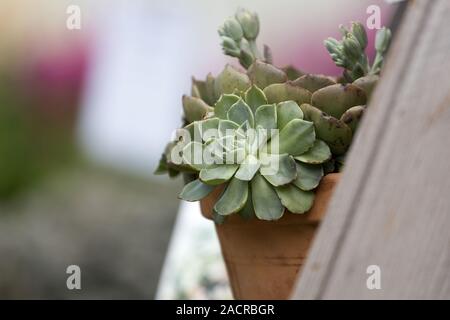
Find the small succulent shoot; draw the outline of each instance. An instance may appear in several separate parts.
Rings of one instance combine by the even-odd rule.
[[[378,31],[376,35],[375,42],[376,55],[371,70],[371,74],[379,74],[380,71],[384,61],[384,56],[389,46],[392,36],[390,29],[384,27]]]
[[[390,43],[391,35],[391,31],[384,27],[377,31],[375,42],[376,56],[371,66],[369,60],[365,52],[368,43],[366,31],[361,23],[352,21],[350,30],[341,25],[339,28],[343,36],[341,42],[333,38],[329,38],[324,41],[325,46],[336,65],[345,69],[343,75],[347,82],[352,82],[361,77],[369,75],[379,75],[384,60],[384,56]]]
[[[259,31],[259,19],[257,14],[242,8],[239,8],[234,17],[229,17],[218,30],[221,40],[222,49],[225,54],[239,59],[240,64],[246,69],[257,59],[272,63],[272,55],[269,47],[265,46],[262,54],[257,47],[256,41]]]
[[[315,189],[323,176],[322,164],[331,158],[331,152],[327,144],[317,139],[313,123],[304,119],[303,111],[295,101],[285,101],[278,103],[270,103],[263,91],[254,84],[241,97],[233,94],[223,94],[215,105],[213,118],[193,122],[185,129],[198,133],[199,140],[189,142],[182,146],[184,166],[189,166],[198,171],[198,179],[188,183],[180,194],[180,198],[189,201],[197,201],[205,197],[218,186],[222,185],[223,191],[214,206],[214,211],[216,215],[225,217],[233,213],[237,213],[244,217],[254,216],[263,220],[276,220],[282,217],[286,209],[293,213],[301,214],[307,212],[313,204]],[[208,164],[195,162],[194,148],[199,145],[204,146],[200,154],[205,154],[203,150],[214,151],[214,156],[221,160]],[[207,128],[215,130],[206,137]],[[228,162],[230,154],[233,161]]]

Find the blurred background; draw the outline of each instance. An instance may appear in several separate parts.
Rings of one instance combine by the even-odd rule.
[[[204,78],[209,71],[216,75],[226,63],[237,63],[221,53],[216,28],[241,5],[259,13],[261,25],[259,44],[271,45],[275,64],[281,66],[291,64],[307,72],[336,75],[340,72],[333,64],[321,42],[328,36],[338,37],[338,25],[356,20],[364,22],[368,16],[365,9],[372,4],[380,6],[382,25],[390,25],[396,6],[381,0],[318,0],[239,1],[177,0],[92,1],[72,0],[1,0],[0,8],[0,298],[40,299],[51,298],[75,299],[80,298],[170,299],[181,298],[230,298],[226,278],[212,224],[202,219],[195,204],[180,204],[177,195],[182,186],[181,180],[152,175],[162,151],[173,130],[181,125],[181,95],[190,91],[190,77]],[[82,273],[82,290],[68,290],[66,268],[74,264],[80,266]],[[80,11],[80,29],[68,29],[67,22],[73,12],[67,9],[74,4]],[[369,30],[369,43],[373,44],[374,30]]]

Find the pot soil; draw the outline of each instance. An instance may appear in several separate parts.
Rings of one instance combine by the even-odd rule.
[[[287,211],[279,221],[264,221],[257,219],[245,220],[237,215],[230,215],[222,225],[216,225],[216,228],[227,270],[233,294],[236,299],[290,299],[291,292],[296,281],[320,222],[326,211],[329,201],[341,174],[335,173],[325,176],[316,190],[316,196],[313,206],[310,211],[304,214],[293,214]],[[212,209],[222,189],[218,188],[201,201],[201,212],[208,219],[212,219]]]

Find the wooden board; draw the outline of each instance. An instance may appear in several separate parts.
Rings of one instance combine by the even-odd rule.
[[[416,0],[409,3],[406,15],[391,49],[382,79],[375,93],[347,160],[346,169],[315,241],[293,297],[297,299],[450,299],[450,0]],[[378,265],[381,271],[381,290],[369,290],[365,284],[369,275],[365,272],[369,265]]]

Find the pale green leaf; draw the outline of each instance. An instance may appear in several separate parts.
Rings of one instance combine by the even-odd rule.
[[[276,192],[281,200],[282,204],[291,212],[300,214],[306,212],[312,207],[314,199],[314,193],[311,191],[304,191],[291,184],[284,186],[276,187]]]
[[[312,190],[318,186],[324,174],[323,170],[322,165],[305,164],[305,163],[296,162],[297,178],[293,182],[297,187],[305,191]]]
[[[215,138],[219,137],[218,131],[219,119],[215,117],[215,118],[206,119],[198,122],[203,141],[207,142],[208,141]]]
[[[293,181],[296,177],[297,173],[294,159],[287,154],[278,155],[274,154],[272,155],[261,156],[260,158],[262,162],[261,167],[261,173],[272,185],[277,186],[284,185],[289,183]]]
[[[232,121],[240,125],[244,124],[247,121],[251,128],[254,124],[254,117],[252,112],[249,106],[241,99],[232,105],[227,114],[228,120]]]
[[[262,105],[267,104],[267,100],[264,93],[261,89],[254,85],[248,89],[245,93],[245,99],[246,103],[250,106],[251,110],[255,113],[258,107]]]
[[[204,119],[206,120],[196,121],[191,123],[182,129],[187,131],[185,131],[189,136],[189,141],[194,141],[198,142],[207,141],[214,137],[218,137],[218,130],[217,130],[219,123],[219,119],[217,118]]]
[[[252,201],[254,209],[255,214],[259,219],[266,220],[277,220],[281,218],[284,212],[284,208],[273,187],[258,173],[257,173],[251,182],[251,187]]]
[[[270,130],[271,129],[276,129],[277,127],[277,113],[276,106],[273,104],[270,105],[266,104],[267,105],[262,105],[256,110],[255,117],[255,127],[258,128],[262,128]]]
[[[206,166],[203,160],[203,144],[199,143],[200,142],[192,141],[194,142],[190,142],[184,147],[182,151],[182,155],[183,163],[188,165],[194,169],[198,171],[199,171],[206,167]]]
[[[211,185],[216,185],[221,184],[231,179],[234,174],[238,168],[238,165],[228,165],[224,164],[222,165],[218,165],[214,167],[206,168],[201,170],[199,176],[200,180],[205,183]]]
[[[235,177],[241,180],[248,181],[250,181],[254,176],[260,167],[260,163],[256,157],[252,155],[248,155],[245,159],[240,165],[240,166],[235,175]]]
[[[187,121],[190,122],[201,120],[205,116],[209,109],[209,106],[201,99],[196,97],[192,97],[184,95],[182,98],[182,102],[184,113],[184,115]]]
[[[187,201],[198,201],[202,199],[212,192],[213,191],[215,187],[210,185],[204,184],[204,183],[197,179],[185,185],[182,191],[179,196],[179,198],[184,200]]]
[[[315,135],[314,126],[312,122],[307,121],[299,119],[293,119],[287,124],[285,126],[276,136],[271,139],[270,148],[271,152],[274,153],[284,154],[285,153],[295,156],[301,155],[312,147],[314,143],[315,139]],[[276,142],[278,142],[278,151],[277,153],[276,146]]]
[[[331,158],[331,153],[330,149],[326,143],[321,140],[317,139],[316,139],[312,147],[307,152],[295,157],[295,159],[304,163],[316,164],[320,164],[325,162]]]
[[[296,102],[292,101],[286,101],[277,104],[277,119],[278,129],[283,129],[291,120],[296,119],[303,119],[303,113],[302,111]]]
[[[239,125],[229,120],[220,120],[218,125],[219,137],[221,137],[232,134],[232,133],[238,129]]]
[[[243,208],[247,201],[248,193],[248,182],[233,178],[228,185],[218,201],[215,203],[214,209],[218,214],[223,215],[227,215],[238,212]]]
[[[226,120],[228,111],[234,103],[235,104],[240,98],[240,97],[236,95],[232,94],[223,94],[216,103],[214,108],[214,112],[215,114],[218,118]]]

